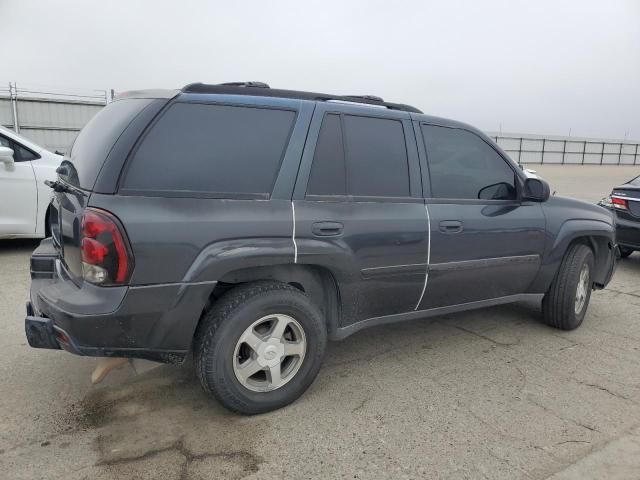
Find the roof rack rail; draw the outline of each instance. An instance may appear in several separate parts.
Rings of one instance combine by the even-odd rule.
[[[265,88],[270,88],[270,87],[267,83],[256,81],[249,81],[245,82],[227,82],[219,84],[220,85],[231,86],[246,87]]]
[[[382,106],[394,110],[418,113],[423,113],[421,110],[409,105],[386,102],[380,97],[369,95],[336,95],[302,91],[275,89],[269,87],[266,83],[260,82],[231,82],[229,83],[215,84],[193,83],[189,84],[182,88],[182,92],[187,93],[219,94],[236,95],[248,95],[285,98],[316,101],[341,101],[376,106]]]
[[[378,96],[370,95],[347,95],[347,97],[357,99],[364,99],[379,102],[384,102],[383,98]]]

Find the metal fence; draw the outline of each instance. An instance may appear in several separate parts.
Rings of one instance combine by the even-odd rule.
[[[635,165],[640,164],[640,149],[638,143],[612,140],[581,139],[557,137],[545,137],[522,135],[503,135],[493,133],[489,134],[509,155],[515,161],[521,164],[556,164],[621,165]]]
[[[114,95],[112,90],[110,96],[106,90],[56,90],[28,85],[17,86],[15,82],[0,85],[0,125],[12,129],[51,151],[56,150],[67,153],[79,131]],[[505,134],[494,132],[488,134],[516,161],[521,164],[573,164],[606,165],[640,165],[640,148],[638,142],[531,135],[525,134]]]
[[[14,83],[0,85],[0,124],[21,134],[38,144],[52,151],[56,150],[67,153],[80,129],[107,103],[108,98],[106,90],[90,90],[85,92],[75,91],[51,91],[32,86],[19,86]]]

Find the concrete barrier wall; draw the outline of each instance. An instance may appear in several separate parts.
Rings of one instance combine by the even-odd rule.
[[[10,84],[9,88],[0,88],[0,125],[15,131],[51,151],[57,150],[62,152],[68,153],[78,133],[94,115],[105,106],[107,98],[105,91],[87,95],[81,94],[75,95],[71,94],[42,92],[34,89],[19,89]]]

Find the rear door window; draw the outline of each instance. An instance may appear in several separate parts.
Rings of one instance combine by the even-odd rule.
[[[109,153],[120,136],[133,119],[153,100],[150,99],[128,99],[113,102],[106,106],[89,121],[76,138],[70,153],[70,159],[64,162],[66,169],[60,176],[66,182],[84,189],[91,190],[104,163]]]
[[[467,130],[429,125],[422,125],[422,131],[426,149],[431,183],[431,196],[435,198],[489,200],[512,200],[517,198],[515,173],[505,160],[489,145],[478,136]]]
[[[346,188],[345,163],[340,117],[338,114],[327,114],[323,120],[315,150],[307,191],[307,195],[346,196]]]
[[[344,127],[348,188],[349,194],[355,197],[369,196],[378,197],[410,197],[409,173],[406,147],[402,123],[396,120],[348,115],[344,115]]]
[[[268,198],[277,177],[295,119],[295,111],[277,109],[209,104],[176,103],[170,107],[145,136],[130,163],[121,186],[121,191],[178,196],[210,196],[216,198]]]
[[[327,114],[323,120],[314,155],[307,191],[307,195],[348,195],[354,199],[381,198],[388,197],[401,198],[410,196],[409,170],[406,146],[402,122],[391,119],[351,115]]]

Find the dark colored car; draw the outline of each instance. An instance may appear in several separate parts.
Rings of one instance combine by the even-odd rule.
[[[51,213],[51,234],[31,256],[31,301],[27,304],[26,332],[31,347],[60,348],[79,355],[137,357],[166,362],[180,362],[192,351],[202,385],[230,409],[251,414],[282,407],[301,395],[317,375],[328,339],[342,339],[366,327],[530,299],[541,301],[545,321],[557,328],[574,329],[583,321],[592,289],[606,286],[614,270],[615,229],[613,215],[603,207],[549,195],[549,186],[541,179],[528,177],[485,134],[463,123],[424,115],[414,107],[386,102],[375,96],[342,96],[271,89],[262,83],[212,85],[192,84],[179,91],[149,91],[129,94],[105,107],[80,133],[67,160],[60,166]]]
[[[640,250],[640,176],[634,178],[622,185],[615,187],[610,196],[601,200],[599,204],[614,211],[616,216],[616,221],[617,241],[621,257],[625,258],[632,254],[635,250]]]

